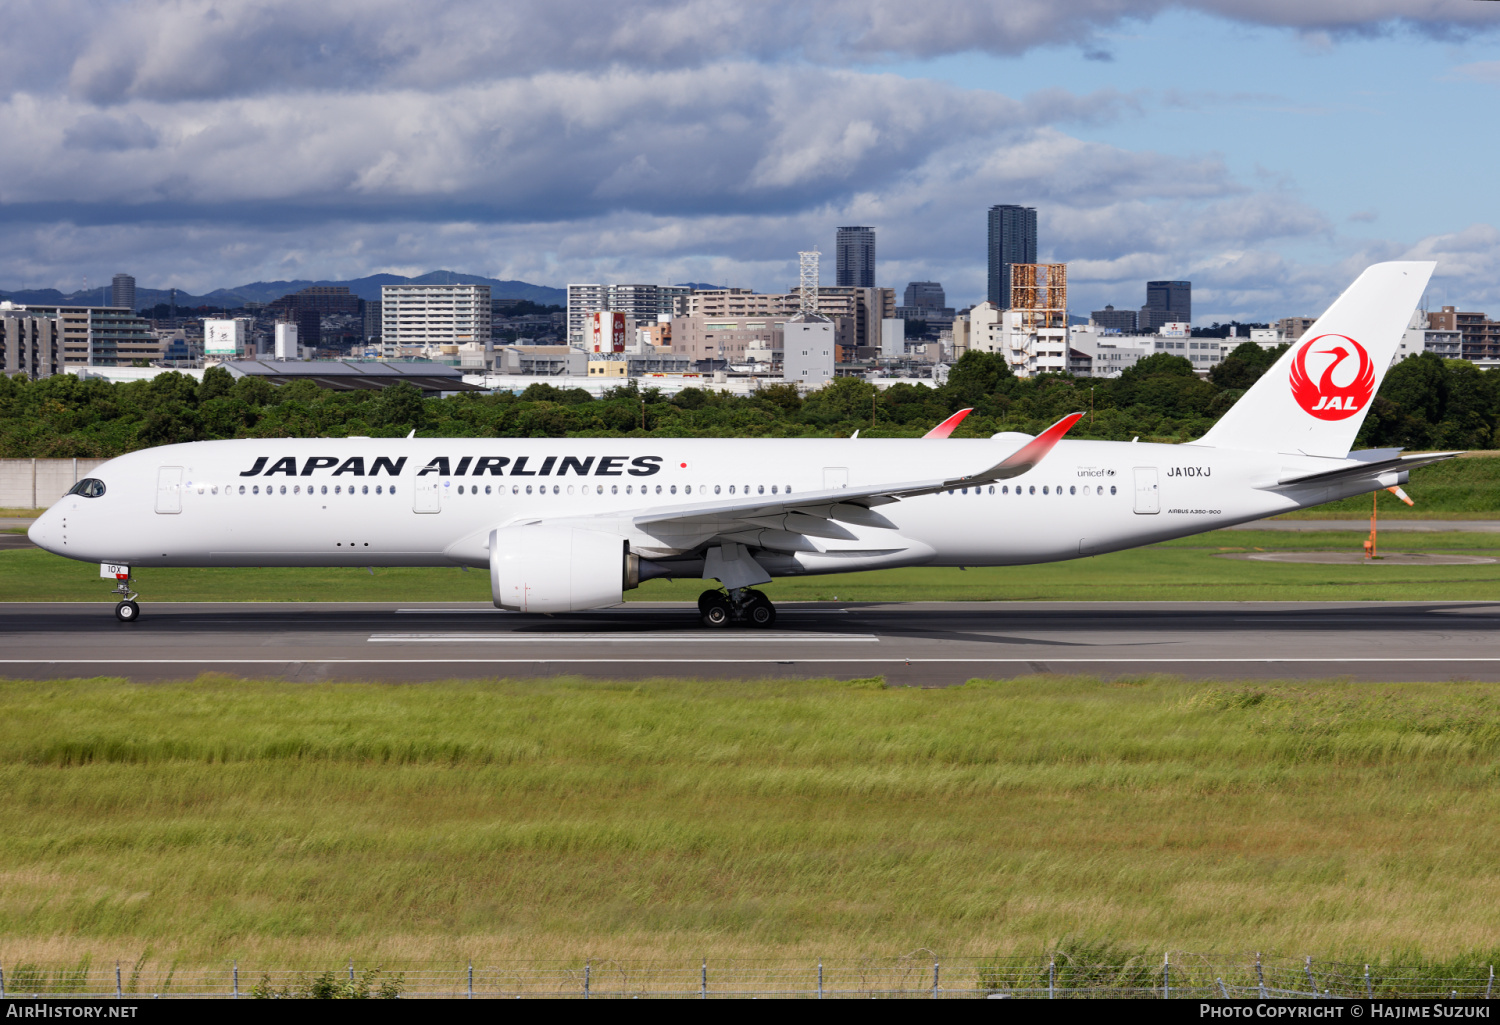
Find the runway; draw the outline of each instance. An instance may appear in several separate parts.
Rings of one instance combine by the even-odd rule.
[[[269,603],[147,603],[140,622],[122,626],[103,603],[15,603],[0,616],[0,675],[11,678],[121,676],[142,681],[191,678],[205,672],[306,681],[341,679],[403,682],[574,674],[615,679],[649,677],[884,676],[891,685],[934,686],[1035,673],[1085,673],[1113,677],[1161,672],[1204,678],[1350,678],[1358,681],[1500,679],[1500,602],[914,603],[784,603],[774,629],[713,631],[699,626],[695,608],[684,603],[634,603],[619,609],[552,617],[521,616],[479,604]]]

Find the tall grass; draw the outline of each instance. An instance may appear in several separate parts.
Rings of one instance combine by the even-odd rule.
[[[211,678],[163,686],[103,680],[0,683],[0,964],[158,959],[346,957],[379,958],[895,955],[911,950],[1029,952],[1077,941],[1140,950],[1276,951],[1325,957],[1475,958],[1494,947],[1500,894],[1497,698],[1489,685],[1213,684],[1154,677],[1129,680],[1035,677],[942,690],[909,690],[827,680],[609,683],[564,679],[408,686],[250,682]]]

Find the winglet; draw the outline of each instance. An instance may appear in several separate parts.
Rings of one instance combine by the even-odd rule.
[[[1038,435],[1003,461],[985,472],[975,475],[978,480],[1002,480],[1018,476],[1025,473],[1037,465],[1085,414],[1081,412],[1068,415]]]
[[[939,439],[949,437],[969,413],[973,411],[972,407],[960,410],[923,435],[923,439]]]

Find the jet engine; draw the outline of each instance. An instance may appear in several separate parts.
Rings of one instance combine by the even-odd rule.
[[[573,527],[530,525],[502,528],[491,531],[489,543],[492,593],[495,606],[512,611],[546,613],[583,610],[618,604],[624,591],[639,585],[639,557],[630,552],[628,542],[617,535]]]

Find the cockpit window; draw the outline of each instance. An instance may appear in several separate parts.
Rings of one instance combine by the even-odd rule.
[[[91,498],[96,498],[102,496],[106,489],[104,482],[93,478],[86,478],[77,482],[67,494]]]

